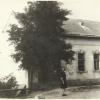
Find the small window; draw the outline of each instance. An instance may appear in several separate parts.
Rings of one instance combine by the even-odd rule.
[[[85,62],[84,57],[84,53],[78,53],[78,71],[85,71]]]
[[[94,68],[95,70],[99,70],[99,54],[94,54]]]

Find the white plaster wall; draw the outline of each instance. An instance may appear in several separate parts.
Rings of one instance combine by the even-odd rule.
[[[93,59],[94,61],[93,56],[93,52],[97,50],[98,51],[100,51],[100,40],[92,39],[78,39],[68,38],[66,41],[66,43],[71,43],[73,45],[73,49],[76,53],[75,54],[75,60],[74,60],[72,65],[69,66],[71,66],[70,70],[71,68],[72,72],[70,75],[68,71],[67,70],[67,75],[68,79],[89,79],[100,78],[100,72],[98,71],[94,72],[94,63]],[[77,66],[78,68],[78,63],[77,52],[81,50],[85,52],[85,72],[83,73],[78,73]],[[67,66],[66,66],[67,68],[69,67]]]

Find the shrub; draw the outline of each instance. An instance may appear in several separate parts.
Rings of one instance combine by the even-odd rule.
[[[16,78],[11,72],[10,74],[6,76],[1,78],[0,81],[0,89],[11,89],[15,87],[16,86],[18,86],[16,79]]]

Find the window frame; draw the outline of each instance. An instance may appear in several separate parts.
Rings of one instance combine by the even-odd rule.
[[[99,71],[100,69],[99,67],[100,65],[99,63],[100,55],[99,53],[94,53],[93,55],[94,67],[94,71]],[[94,56],[95,55],[99,56],[95,59]]]
[[[77,67],[78,71],[79,72],[85,72],[85,52],[78,52],[78,69]],[[81,55],[80,56],[83,56],[81,57],[83,58],[79,59],[79,54],[83,54]],[[79,64],[80,62],[80,66]],[[82,65],[82,63],[83,63],[83,64]],[[83,68],[80,68],[81,67]]]

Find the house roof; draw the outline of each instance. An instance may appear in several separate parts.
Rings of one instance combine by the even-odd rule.
[[[87,20],[77,19],[70,19],[66,21],[65,20],[63,27],[67,32],[66,32],[69,36],[73,36],[88,37],[100,37],[100,22],[91,21]]]

